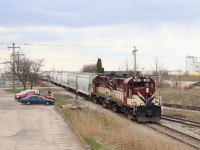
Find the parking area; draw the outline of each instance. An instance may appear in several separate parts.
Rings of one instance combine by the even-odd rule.
[[[81,142],[71,130],[71,129],[61,116],[61,115],[57,113],[53,105],[48,106],[44,105],[25,105],[20,103],[14,99],[14,94],[4,92],[2,88],[0,88],[0,149],[3,150],[46,150],[83,150],[84,148]]]

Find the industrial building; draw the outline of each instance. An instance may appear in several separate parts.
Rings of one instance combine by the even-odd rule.
[[[190,74],[199,74],[200,72],[200,62],[197,61],[197,57],[191,56],[186,56],[186,70],[185,71]]]

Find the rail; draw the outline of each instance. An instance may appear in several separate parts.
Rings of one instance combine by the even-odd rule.
[[[190,120],[181,118],[173,117],[165,115],[162,115],[161,118],[162,119],[175,122],[183,124],[192,126],[200,128],[200,122]]]
[[[177,130],[169,127],[162,124],[146,124],[145,126],[149,127],[150,128],[151,128],[156,131],[164,134],[172,138],[177,140],[190,146],[196,149],[200,149],[200,139],[192,136],[190,135]]]

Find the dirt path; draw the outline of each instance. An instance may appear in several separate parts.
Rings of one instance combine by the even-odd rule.
[[[84,150],[83,144],[79,140],[74,133],[73,133],[68,125],[61,116],[55,110],[54,106],[36,105],[24,105],[15,100],[14,99],[14,94],[6,93],[0,87],[0,149],[3,150]]]

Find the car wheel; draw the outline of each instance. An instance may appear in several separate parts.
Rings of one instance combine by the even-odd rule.
[[[46,105],[50,105],[50,102],[45,102]]]
[[[32,103],[29,101],[27,101],[26,104],[29,105]]]

